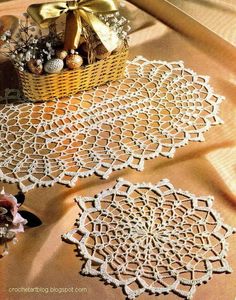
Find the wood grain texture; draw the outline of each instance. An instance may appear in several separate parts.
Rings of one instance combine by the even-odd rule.
[[[225,40],[235,46],[236,46],[236,2],[233,0],[192,0],[188,1],[184,0],[168,0],[186,13],[211,30]]]
[[[79,272],[83,263],[75,255],[73,246],[62,242],[60,236],[72,228],[79,211],[74,202],[74,196],[92,196],[114,185],[117,178],[121,177],[133,182],[148,182],[155,183],[164,178],[168,178],[175,186],[184,190],[188,190],[197,195],[213,195],[215,199],[213,207],[219,211],[225,222],[236,227],[236,192],[235,188],[236,176],[236,74],[230,65],[235,65],[235,61],[225,47],[225,43],[219,43],[217,57],[214,53],[215,44],[210,43],[200,35],[203,45],[199,45],[196,39],[201,32],[196,28],[191,29],[191,22],[181,18],[175,11],[167,10],[168,14],[158,6],[159,18],[171,27],[158,22],[151,27],[147,27],[132,34],[131,39],[130,58],[140,54],[150,59],[157,59],[169,61],[183,60],[186,66],[201,74],[209,75],[211,85],[217,93],[225,96],[227,100],[221,106],[220,115],[225,124],[212,129],[206,134],[206,141],[202,143],[193,143],[178,150],[175,157],[171,160],[161,157],[147,162],[144,171],[140,172],[130,169],[114,172],[109,180],[104,181],[95,176],[79,180],[74,188],[68,188],[62,185],[56,185],[50,188],[38,188],[27,193],[24,205],[26,209],[36,214],[42,220],[43,225],[37,228],[27,230],[24,234],[18,236],[19,240],[16,245],[10,245],[10,255],[0,261],[0,299],[7,300],[63,299],[98,300],[123,300],[124,296],[120,288],[115,289],[96,278],[83,276]],[[193,300],[234,300],[236,295],[236,263],[235,259],[236,241],[234,235],[229,241],[228,261],[234,270],[231,274],[214,275],[212,279],[207,284],[198,287]],[[61,294],[53,292],[47,294],[39,293],[13,293],[8,290],[13,287],[55,287],[59,288],[68,287],[74,287],[87,288],[87,292]],[[0,14],[21,14],[29,4],[38,1],[30,1],[14,0],[0,4]],[[0,78],[0,89],[3,81],[12,88],[15,78],[9,71],[9,65],[1,65]],[[136,300],[180,300],[178,296],[172,294],[168,295],[152,296],[145,294]],[[6,191],[16,195],[18,190],[16,185],[12,184],[0,183],[0,189],[3,185]],[[151,0],[140,0],[139,3],[151,3]],[[161,0],[153,0],[157,5]],[[188,30],[188,35],[183,33]]]

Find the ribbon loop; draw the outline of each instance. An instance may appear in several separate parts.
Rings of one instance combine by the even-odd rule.
[[[96,15],[96,13],[104,14],[114,12],[118,10],[115,0],[79,0],[77,1],[66,1],[56,2],[37,4],[30,5],[27,10],[28,13],[32,18],[40,27],[44,28],[48,28],[50,24],[63,14],[67,14],[66,28],[65,35],[64,48],[67,50],[71,49],[75,49],[78,47],[82,28],[81,18],[96,32],[101,41],[108,51],[112,51],[118,47],[119,39],[116,33],[99,19]]]

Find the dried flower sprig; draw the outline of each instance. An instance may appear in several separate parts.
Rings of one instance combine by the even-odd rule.
[[[29,15],[23,13],[24,19],[19,21],[19,28],[17,33],[13,36],[9,30],[4,33],[0,38],[4,43],[2,47],[2,51],[0,53],[11,59],[16,67],[21,71],[25,70],[28,62],[32,59],[36,60],[38,65],[52,58],[55,54],[55,47],[61,43],[62,39],[62,33],[57,33],[55,26],[50,26],[48,35],[43,35],[41,30],[29,19]]]
[[[131,29],[129,20],[128,20],[117,11],[117,12],[109,14],[99,14],[98,16],[101,21],[102,21],[113,30],[117,33],[118,37],[122,40],[124,40],[128,38],[128,34]]]

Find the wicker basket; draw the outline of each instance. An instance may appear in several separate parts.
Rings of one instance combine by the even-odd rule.
[[[88,65],[77,70],[65,70],[58,74],[37,75],[27,72],[18,71],[23,92],[25,97],[33,101],[48,101],[57,98],[73,95],[80,91],[89,89],[96,86],[101,85],[107,82],[119,79],[123,77],[126,62],[128,54],[128,47],[126,47],[119,52],[111,55],[107,58],[90,65]]]

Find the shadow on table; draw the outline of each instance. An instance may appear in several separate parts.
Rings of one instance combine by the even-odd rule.
[[[18,79],[17,73],[14,66],[9,60],[6,60],[0,63],[0,95],[3,96],[3,93],[5,89],[19,89],[20,87]]]
[[[24,102],[24,100],[20,92],[20,84],[19,82],[17,73],[13,65],[10,61],[7,60],[0,63],[0,105],[3,104],[10,104],[8,103],[15,104],[13,103],[18,104]]]

